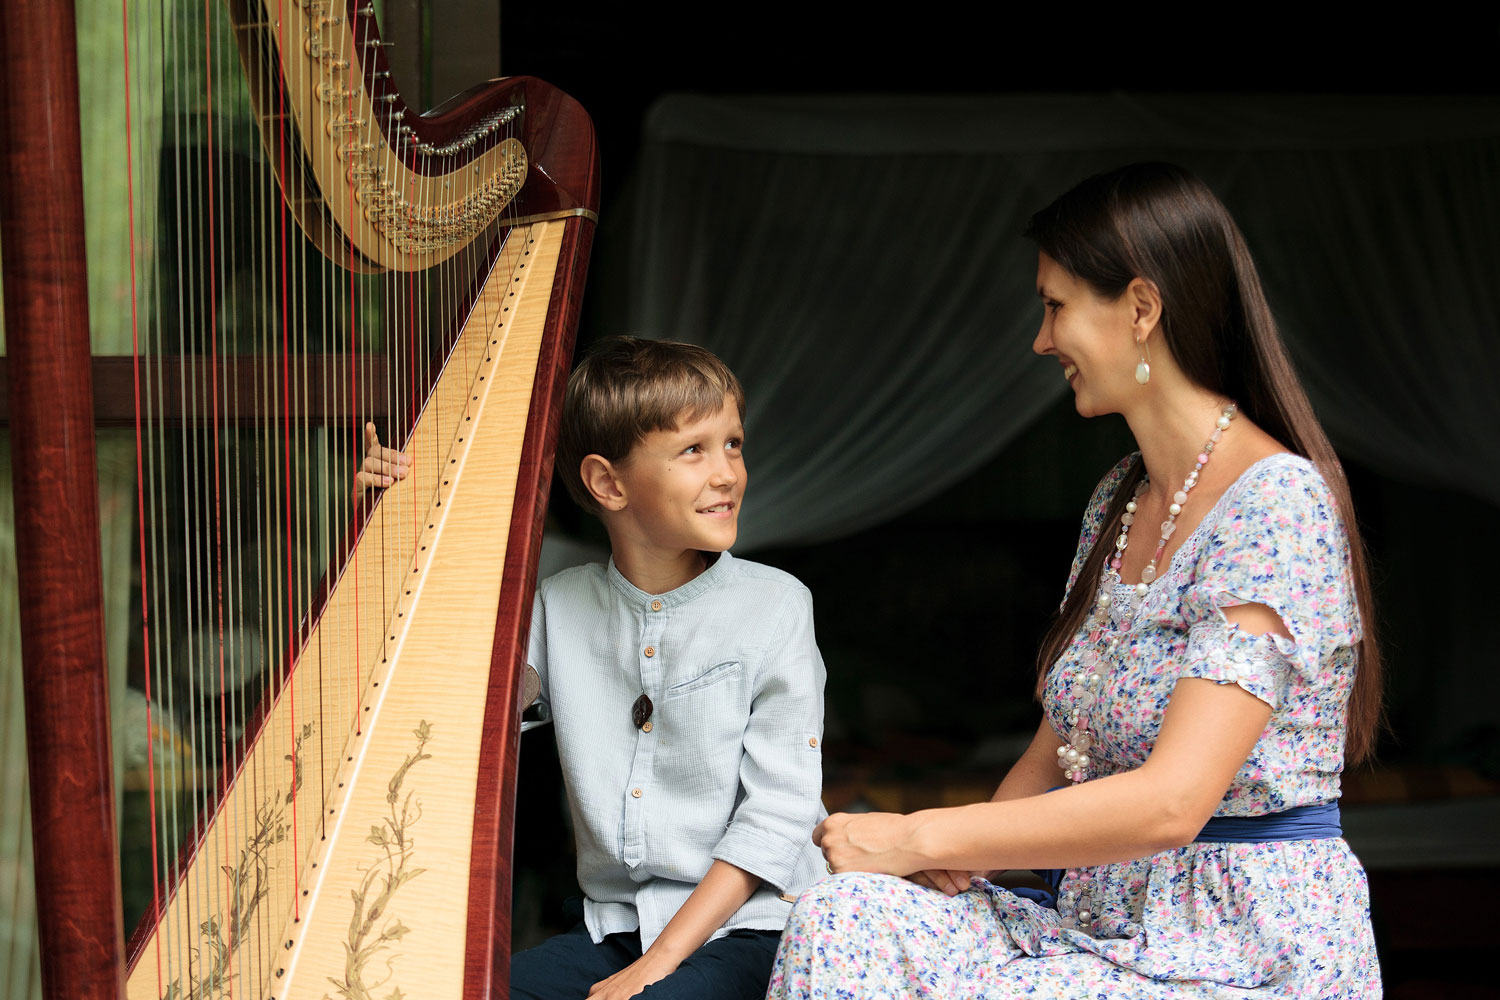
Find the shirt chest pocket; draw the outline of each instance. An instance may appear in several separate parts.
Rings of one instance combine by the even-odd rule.
[[[742,681],[744,676],[743,662],[736,660],[730,660],[715,665],[686,680],[668,687],[665,693],[666,700],[676,699],[719,686],[740,687],[736,682]]]
[[[743,661],[731,660],[716,664],[665,689],[660,707],[663,726],[660,730],[665,756],[658,756],[658,766],[671,767],[670,760],[687,769],[709,767],[722,758],[737,762],[748,717],[747,674]]]

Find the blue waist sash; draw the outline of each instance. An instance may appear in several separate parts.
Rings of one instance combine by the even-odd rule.
[[[1337,801],[1289,809],[1281,812],[1248,817],[1212,817],[1195,838],[1195,843],[1261,843],[1338,838],[1342,836],[1340,811]],[[1053,891],[1020,889],[1012,891],[1030,898],[1044,906],[1055,909],[1055,898],[1064,874],[1061,868],[1034,871]]]
[[[1338,838],[1342,836],[1339,804],[1335,801],[1321,804],[1293,808],[1279,813],[1242,817],[1212,817],[1194,840],[1199,843],[1259,843]]]

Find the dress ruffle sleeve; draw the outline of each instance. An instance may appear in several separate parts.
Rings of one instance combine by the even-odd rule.
[[[1294,663],[1288,653],[1292,645],[1283,637],[1271,634],[1257,635],[1247,633],[1222,620],[1201,622],[1190,627],[1180,677],[1208,679],[1221,684],[1236,684],[1274,709],[1284,702]]]
[[[1349,547],[1333,495],[1311,462],[1290,455],[1255,466],[1250,476],[1223,497],[1217,509],[1204,519],[1207,532],[1186,571],[1191,577],[1180,591],[1174,615],[1189,634],[1181,675],[1237,683],[1275,708],[1280,704],[1293,674],[1315,678],[1336,648],[1354,645],[1358,638],[1358,615],[1349,568]],[[1225,621],[1223,609],[1246,604],[1263,604],[1279,616],[1292,637],[1242,635]]]

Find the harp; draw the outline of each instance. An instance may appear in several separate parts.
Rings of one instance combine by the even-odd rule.
[[[125,41],[125,63],[158,43],[168,62],[202,54],[178,87],[207,93],[176,152],[159,154],[154,211],[148,184],[131,187],[132,268],[129,302],[138,346],[128,358],[89,357],[73,12],[67,3],[9,3],[0,33],[6,64],[3,218],[7,348],[17,527],[43,980],[48,996],[158,998],[505,996],[509,942],[509,868],[520,680],[562,382],[568,367],[598,198],[597,156],[588,116],[565,94],[529,78],[486,83],[423,116],[395,91],[370,7],[352,0],[234,0],[155,13],[147,42]],[[121,958],[114,806],[94,478],[94,425],[122,423],[136,440],[139,535],[132,669],[145,683],[147,767],[123,795],[148,799],[147,819],[121,839],[150,838],[142,918]],[[382,438],[414,455],[412,473],[350,519],[348,494],[364,419],[383,420]],[[230,98],[213,89],[233,74],[246,81]],[[225,126],[226,117],[259,129],[255,139]],[[130,171],[155,154],[128,146]],[[177,471],[153,471],[162,458],[188,463]]]

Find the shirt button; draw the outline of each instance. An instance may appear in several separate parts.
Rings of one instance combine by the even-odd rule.
[[[662,610],[662,602],[659,600],[653,600],[651,604],[651,611],[658,611]]]
[[[637,799],[641,797],[643,793],[641,788],[634,788],[631,792],[632,797]]]
[[[644,649],[644,655],[648,658],[652,658],[655,654],[655,650],[653,646],[649,646]]]
[[[651,732],[653,728],[653,724],[649,721],[645,721],[641,727],[643,732]]]
[[[819,741],[817,737],[811,737],[808,742],[810,747],[817,748]]]

